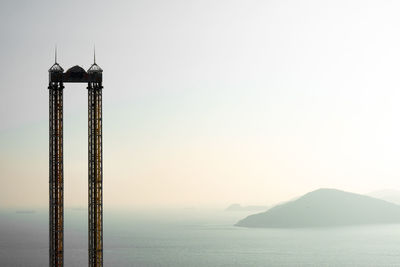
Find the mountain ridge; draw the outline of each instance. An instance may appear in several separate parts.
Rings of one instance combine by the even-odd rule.
[[[278,205],[271,208],[265,212],[250,215],[236,223],[235,226],[245,227],[276,228],[324,227],[354,225],[396,223],[400,223],[400,206],[396,204],[383,200],[364,195],[347,192],[336,189],[323,188],[307,193],[295,200]]]

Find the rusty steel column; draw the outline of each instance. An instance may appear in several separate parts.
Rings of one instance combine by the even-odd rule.
[[[102,86],[101,82],[89,82],[87,87],[88,91],[88,175],[88,201],[89,211],[88,226],[89,230],[88,237],[89,267],[99,267],[103,266],[103,187],[103,181],[102,164],[103,164],[102,145]]]
[[[64,265],[64,259],[63,255],[64,249],[64,207],[63,203],[64,199],[63,188],[64,181],[63,164],[63,89],[64,87],[62,82],[50,82],[48,87],[49,91],[49,267],[58,267]]]

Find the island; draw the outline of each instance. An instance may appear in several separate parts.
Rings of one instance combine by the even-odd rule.
[[[380,199],[397,204],[400,204],[400,191],[396,190],[389,189],[385,189],[385,190],[374,191],[367,194],[369,196]]]
[[[353,225],[376,224],[395,224],[400,223],[400,206],[386,201],[368,196],[347,192],[335,189],[325,189],[325,188],[310,192],[293,201],[288,202],[271,208],[265,212],[251,215],[239,221],[235,226],[254,228],[291,228],[314,227],[329,227]]]

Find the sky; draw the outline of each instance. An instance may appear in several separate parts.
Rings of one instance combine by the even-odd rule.
[[[58,61],[65,70],[77,64],[86,69],[93,63],[93,48],[95,44],[97,62],[104,70],[103,110],[104,122],[104,204],[106,208],[195,207],[224,207],[232,203],[269,205],[292,198],[322,187],[335,188],[360,193],[384,189],[400,189],[400,78],[400,16],[400,3],[396,1],[306,1],[284,0],[268,1],[246,0],[196,1],[192,0],[150,1],[5,1],[0,6],[0,207],[47,207],[48,200],[48,70],[54,62],[54,46],[58,46]],[[64,90],[64,132],[65,206],[87,206],[87,93],[84,85],[68,84]]]

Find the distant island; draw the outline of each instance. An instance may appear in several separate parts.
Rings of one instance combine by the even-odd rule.
[[[19,214],[32,214],[37,212],[34,210],[16,210],[16,213]]]
[[[297,199],[274,207],[265,212],[251,215],[239,221],[236,226],[244,227],[265,228],[289,228],[312,227],[325,227],[370,224],[391,224],[400,223],[400,206],[386,201],[368,196],[346,192],[334,189],[320,189],[308,193]]]
[[[380,199],[397,204],[400,204],[400,191],[396,190],[389,189],[385,189],[385,190],[374,191],[367,194],[369,196]]]
[[[242,205],[236,203],[231,205],[224,210],[226,211],[262,211],[262,210],[264,211],[268,209],[268,206],[254,205],[244,206],[240,206]]]

